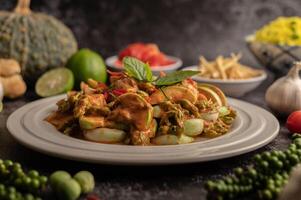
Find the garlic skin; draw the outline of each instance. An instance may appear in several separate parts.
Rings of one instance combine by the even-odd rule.
[[[270,86],[266,92],[265,98],[266,102],[271,109],[279,114],[282,114],[287,115],[297,110],[301,110],[301,80],[299,74],[300,69],[301,71],[301,62],[295,62],[290,70],[286,76],[282,77],[277,80]]]

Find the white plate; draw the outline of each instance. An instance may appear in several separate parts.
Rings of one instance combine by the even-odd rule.
[[[175,63],[169,65],[161,66],[152,66],[151,69],[152,71],[155,75],[159,75],[160,72],[163,71],[168,73],[176,70],[182,66],[182,60],[178,58],[171,56],[167,56],[167,57],[175,62]],[[118,56],[111,56],[106,59],[105,62],[108,67],[114,71],[122,71],[123,69],[123,67],[119,67],[115,65],[115,63],[118,59]]]
[[[74,160],[98,163],[118,164],[141,165],[155,165],[185,163],[201,162],[229,157],[245,153],[261,147],[273,140],[277,136],[279,129],[279,124],[276,118],[272,114],[261,108],[251,104],[238,100],[229,98],[229,104],[235,108],[238,112],[238,116],[234,123],[231,131],[225,135],[217,138],[187,144],[164,146],[133,146],[95,143],[74,138],[64,135],[56,130],[53,126],[43,120],[48,114],[56,109],[55,103],[60,99],[64,98],[66,95],[54,96],[56,97],[47,98],[32,102],[20,108],[10,115],[7,122],[7,128],[16,140],[28,147],[43,153],[50,155]]]
[[[192,77],[192,79],[198,82],[203,83],[209,83],[215,85],[221,89],[226,95],[234,97],[240,97],[253,90],[259,86],[267,77],[267,75],[265,72],[260,76],[256,77],[247,79],[239,80],[231,80],[211,79],[198,76],[197,75]],[[191,67],[186,67],[181,70],[191,70],[196,71],[198,70],[198,66],[189,66]]]

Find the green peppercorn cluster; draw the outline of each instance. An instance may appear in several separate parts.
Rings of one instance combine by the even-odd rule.
[[[10,160],[6,160],[4,161],[0,159],[0,199],[9,200],[37,200],[42,199],[33,195],[33,194],[37,195],[41,189],[45,187],[47,183],[47,177],[39,175],[38,171],[34,170],[28,171],[26,174],[25,172],[20,164],[21,163],[13,162]]]
[[[0,199],[3,200],[42,200],[40,197],[36,197],[33,195],[29,193],[25,194],[23,194],[16,189],[15,187],[11,186],[5,186],[4,184],[0,184]]]
[[[233,175],[227,176],[215,181],[208,181],[205,186],[208,193],[208,199],[224,200],[225,199],[236,199],[242,196],[257,193],[257,199],[264,199],[269,200],[277,198],[283,187],[287,183],[291,169],[301,161],[301,134],[294,134],[292,138],[293,140],[287,149],[283,151],[279,151],[275,150],[270,152],[265,152],[260,154],[256,154],[253,158],[253,164],[243,168],[240,167],[235,169]]]

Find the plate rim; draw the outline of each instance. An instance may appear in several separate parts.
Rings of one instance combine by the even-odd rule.
[[[207,158],[203,156],[199,161],[197,158],[189,157],[186,159],[175,160],[175,159],[163,162],[162,160],[158,160],[154,161],[150,160],[138,160],[134,161],[124,160],[117,160],[113,158],[109,159],[95,160],[75,155],[69,155],[59,154],[54,150],[51,151],[48,149],[39,148],[34,145],[28,143],[28,141],[23,141],[21,136],[19,136],[14,132],[13,123],[17,123],[14,118],[18,113],[34,104],[38,104],[47,100],[49,101],[53,99],[61,98],[66,95],[57,96],[46,98],[31,102],[21,107],[12,113],[9,117],[7,121],[7,127],[10,133],[18,142],[27,147],[36,151],[41,152],[48,155],[64,158],[70,160],[74,160],[95,163],[107,164],[128,165],[160,165],[179,164],[200,162],[204,162],[218,159],[231,157],[246,153],[254,150],[266,145],[274,139],[278,134],[280,129],[280,125],[278,120],[271,113],[264,109],[260,107],[250,103],[235,99],[229,97],[230,101],[234,101],[242,102],[248,105],[254,106],[258,108],[264,112],[271,117],[269,120],[276,124],[275,129],[266,139],[259,144],[255,144],[249,145],[244,148],[240,149],[234,149],[226,151],[227,152],[217,154],[213,156]],[[20,116],[24,118],[24,114]],[[169,148],[167,146],[163,148]]]

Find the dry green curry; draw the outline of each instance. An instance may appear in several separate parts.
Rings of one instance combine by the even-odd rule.
[[[168,74],[163,73],[158,77],[153,76],[148,65],[132,57],[124,57],[123,62],[126,72],[110,72],[110,85],[108,86],[90,79],[85,83],[81,83],[81,91],[73,91],[68,93],[66,98],[57,102],[58,109],[47,117],[46,120],[57,128],[61,132],[68,135],[85,139],[91,141],[103,143],[111,143],[137,145],[165,145],[191,143],[199,137],[215,137],[220,136],[228,132],[236,116],[236,112],[232,108],[227,105],[227,99],[221,90],[213,85],[205,84],[198,84],[190,78],[190,77],[200,72],[190,71],[179,71]]]

